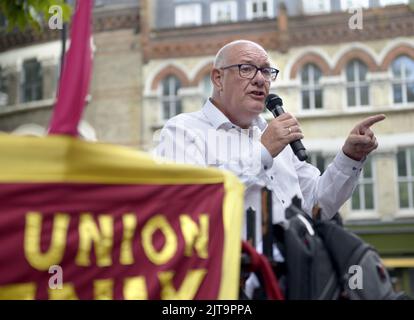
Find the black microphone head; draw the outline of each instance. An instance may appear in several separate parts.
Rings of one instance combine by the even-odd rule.
[[[265,105],[268,110],[276,117],[283,113],[284,113],[282,100],[278,95],[274,94],[270,94],[266,97],[265,101]]]
[[[283,104],[282,100],[278,95],[274,94],[270,94],[266,97],[265,101],[265,105],[268,110],[272,111],[272,109],[276,106],[283,106]]]

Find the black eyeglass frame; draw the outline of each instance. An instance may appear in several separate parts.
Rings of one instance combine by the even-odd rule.
[[[240,77],[244,78],[245,79],[249,79],[251,80],[255,78],[259,70],[265,78],[267,77],[263,75],[263,70],[268,69],[270,70],[270,73],[271,77],[268,79],[271,81],[275,81],[279,72],[279,70],[275,68],[271,67],[264,67],[260,68],[255,65],[246,63],[242,63],[244,64],[235,64],[224,67],[218,68],[224,70],[229,69],[234,67],[238,67]],[[241,72],[241,67],[243,66],[251,66],[257,69],[256,70],[256,71],[252,77],[247,77],[243,76]],[[274,77],[272,77],[273,73],[274,75]]]

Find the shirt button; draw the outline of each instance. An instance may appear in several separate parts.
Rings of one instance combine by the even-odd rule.
[[[266,170],[269,168],[265,165],[264,168]]]
[[[273,176],[269,177],[272,179],[270,180],[273,180]]]
[[[283,199],[282,201],[283,205],[285,202]]]

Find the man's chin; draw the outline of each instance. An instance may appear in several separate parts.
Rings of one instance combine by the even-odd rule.
[[[262,112],[264,109],[265,102],[265,98],[264,97],[260,98],[256,97],[254,98],[250,96],[249,102],[250,110],[259,110],[259,112]]]
[[[264,102],[262,103],[258,102],[260,103],[256,103],[251,106],[250,110],[251,112],[256,114],[257,115],[258,115],[264,111]]]

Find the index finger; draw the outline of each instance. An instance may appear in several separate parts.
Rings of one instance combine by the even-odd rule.
[[[372,116],[366,118],[359,123],[359,126],[364,126],[362,127],[368,128],[374,124],[385,119],[386,118],[384,114],[380,114]]]

